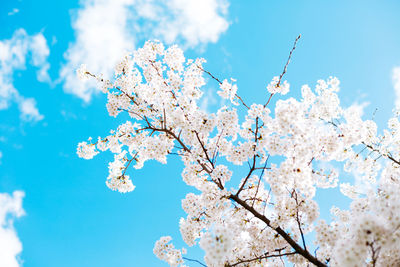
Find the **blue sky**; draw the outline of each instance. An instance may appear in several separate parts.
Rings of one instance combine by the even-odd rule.
[[[104,136],[112,129],[117,127],[122,120],[109,117],[105,108],[106,98],[89,85],[78,86],[72,75],[77,63],[86,63],[96,71],[109,71],[114,65],[113,58],[123,54],[122,50],[139,47],[148,39],[157,38],[169,43],[178,43],[184,47],[188,58],[203,57],[207,59],[206,68],[220,78],[236,78],[240,95],[248,102],[259,102],[267,97],[266,86],[274,76],[280,74],[294,40],[298,34],[302,35],[285,78],[291,83],[291,96],[298,98],[301,84],[313,86],[317,80],[335,76],[341,80],[340,98],[344,107],[356,103],[367,103],[364,118],[371,118],[376,108],[375,121],[383,128],[394,107],[400,87],[393,79],[393,69],[400,64],[400,1],[318,1],[314,0],[294,1],[219,1],[215,0],[201,1],[206,6],[198,11],[198,20],[193,20],[179,7],[160,1],[139,1],[132,5],[130,1],[96,1],[5,0],[0,2],[0,42],[5,43],[21,28],[26,34],[18,37],[27,45],[24,54],[25,61],[9,71],[3,63],[0,73],[18,91],[3,99],[8,105],[0,110],[0,192],[10,194],[17,189],[26,193],[22,205],[26,214],[14,220],[14,227],[24,250],[19,256],[25,267],[71,266],[166,266],[152,254],[153,244],[160,236],[171,235],[177,248],[183,246],[178,227],[179,218],[185,215],[180,206],[181,200],[190,190],[181,179],[182,164],[175,158],[170,158],[168,166],[149,161],[142,170],[129,170],[136,188],[131,194],[121,194],[110,191],[104,183],[108,173],[107,164],[112,155],[104,153],[89,161],[79,159],[76,154],[77,143],[90,137]],[[43,36],[50,53],[47,57],[45,47],[31,45],[38,35]],[[216,91],[217,85],[210,80],[205,89],[210,94]],[[331,197],[320,195],[325,205],[332,204]],[[201,258],[199,251],[189,251],[188,257]],[[38,69],[45,71],[48,63],[48,77],[37,75]],[[27,99],[34,99],[35,104],[21,108]],[[192,4],[200,1],[186,1],[189,11]],[[188,33],[180,29],[186,25],[191,27]],[[157,16],[153,16],[151,10],[157,10]],[[41,60],[34,62],[35,55]],[[211,109],[214,102],[209,98]],[[95,25],[101,22],[100,30]]]

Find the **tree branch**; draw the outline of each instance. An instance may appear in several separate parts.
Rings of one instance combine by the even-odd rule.
[[[327,267],[327,265],[322,262],[312,255],[305,249],[304,249],[299,245],[298,245],[296,241],[291,238],[283,229],[279,227],[275,228],[271,226],[271,222],[268,218],[261,214],[236,195],[230,195],[229,198],[230,199],[234,201],[240,205],[245,209],[251,213],[256,217],[262,221],[268,226],[275,230],[282,238],[286,240],[286,241],[295,251],[296,252],[301,255],[316,266],[321,267]]]
[[[287,256],[297,254],[297,252],[291,252],[287,253],[279,254],[266,255],[258,257],[251,259],[245,260],[241,260],[237,262],[234,264],[228,264],[225,266],[229,267],[233,267],[240,264],[244,263],[248,263],[254,261],[270,258],[277,257]]]

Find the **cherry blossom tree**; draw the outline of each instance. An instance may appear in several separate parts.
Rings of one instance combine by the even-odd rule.
[[[115,68],[115,78],[110,81],[90,72],[82,65],[77,72],[82,79],[94,78],[99,81],[108,99],[107,108],[110,115],[115,117],[121,113],[129,114],[129,120],[104,137],[79,143],[77,152],[80,157],[91,160],[98,153],[108,150],[114,154],[114,161],[109,163],[109,175],[105,183],[110,189],[124,193],[132,191],[135,187],[126,171],[131,166],[139,170],[147,160],[153,159],[165,164],[169,155],[180,157],[185,166],[182,173],[182,180],[202,193],[189,193],[182,201],[182,207],[188,216],[179,222],[181,235],[188,247],[198,245],[205,253],[204,260],[185,258],[186,249],[176,249],[168,236],[162,237],[155,243],[154,254],[172,266],[183,266],[191,260],[205,266],[400,266],[400,130],[399,113],[389,120],[388,129],[379,135],[374,121],[362,119],[357,106],[341,107],[338,96],[339,80],[333,77],[318,81],[313,90],[307,85],[301,86],[301,99],[279,97],[289,92],[289,84],[283,78],[299,37],[295,42],[283,71],[266,86],[265,103],[247,104],[240,95],[234,79],[219,80],[204,68],[205,59],[186,60],[182,51],[176,46],[165,48],[161,42],[148,42],[141,48],[125,56]],[[336,188],[352,201],[348,209],[331,208],[333,219],[328,222],[320,218],[319,207],[315,197],[317,189]],[[219,85],[218,95],[226,104],[213,114],[201,109],[199,103],[206,76],[209,81]],[[232,169],[237,164],[248,173],[242,176],[234,175]],[[341,178],[344,174],[356,177],[351,183],[344,183]],[[271,102],[272,97],[279,98]]]

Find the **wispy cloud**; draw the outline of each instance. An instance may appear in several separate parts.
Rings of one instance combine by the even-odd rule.
[[[394,87],[395,95],[395,107],[399,109],[400,109],[400,67],[394,67],[392,71],[392,79]]]
[[[357,115],[361,117],[364,115],[365,111],[365,109],[371,104],[368,102],[359,102],[357,101],[355,102],[348,108],[352,110],[352,114],[353,113],[359,114]]]
[[[192,47],[203,44],[214,43],[218,40],[220,35],[228,29],[229,25],[226,17],[228,12],[228,1],[204,0],[200,1],[194,0],[180,0],[158,1],[152,1],[143,1],[142,5],[139,5],[139,14],[142,14],[143,18],[153,23],[150,30],[154,36],[158,37],[169,43],[174,43],[178,42],[187,47]]]
[[[11,16],[16,14],[20,11],[19,10],[18,8],[13,8],[13,10],[9,12],[8,11],[8,16]]]
[[[30,64],[38,68],[37,77],[39,81],[51,81],[48,75],[49,63],[46,61],[49,54],[49,50],[45,37],[40,33],[33,35],[28,35],[24,29],[20,29],[15,31],[11,39],[0,41],[0,109],[7,109],[11,104],[13,102],[17,103],[23,120],[30,121],[37,121],[43,119],[43,115],[40,114],[36,106],[36,101],[32,98],[26,98],[20,94],[13,84],[13,75],[15,71],[25,69],[28,56],[30,57]]]
[[[64,90],[81,98],[86,102],[90,101],[92,95],[98,91],[94,81],[83,82],[76,79],[75,70],[83,63],[87,65],[89,70],[96,73],[101,73],[108,77],[113,73],[113,67],[125,53],[133,50],[137,42],[156,38],[168,43],[178,43],[187,48],[190,47],[203,46],[208,43],[216,42],[221,34],[228,29],[229,23],[227,19],[228,5],[227,0],[110,0],[83,0],[81,9],[76,12],[72,23],[76,39],[69,47],[65,54],[66,62],[60,72],[60,76],[64,83]]]
[[[21,117],[23,120],[30,121],[37,120],[41,120],[45,117],[42,115],[41,115],[36,107],[36,101],[32,98],[27,98],[29,99],[24,99],[20,101],[19,106],[20,111],[21,109]]]
[[[4,193],[0,193],[0,266],[11,267],[16,267],[20,266],[20,261],[18,257],[22,250],[22,245],[13,226],[14,219],[23,216],[25,213],[22,207],[22,200],[24,196],[24,192],[20,191],[16,191],[11,195]]]
[[[200,102],[199,107],[204,111],[209,112],[211,111],[210,108],[218,103],[215,92],[212,88],[208,88],[204,90],[203,95],[200,100]]]

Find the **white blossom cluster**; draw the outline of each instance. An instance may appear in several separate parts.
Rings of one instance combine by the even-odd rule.
[[[153,251],[154,254],[160,259],[167,262],[170,266],[184,266],[182,265],[183,263],[182,254],[185,254],[186,250],[184,249],[181,250],[175,249],[174,245],[169,243],[172,239],[170,236],[164,236],[159,239],[155,244]]]
[[[237,90],[237,86],[236,84],[232,84],[230,83],[225,79],[220,85],[220,87],[221,91],[216,92],[224,99],[229,99],[233,105],[238,105],[240,104],[235,99]],[[233,83],[234,82],[237,80],[231,79]]]
[[[275,76],[267,87],[268,92],[272,94],[274,94],[278,93],[284,95],[286,95],[289,91],[290,86],[288,82],[286,81],[285,80],[282,84],[280,81],[280,77],[276,76]]]
[[[301,99],[278,99],[272,107],[271,97],[278,93],[285,96],[289,91],[289,84],[278,76],[268,85],[264,103],[248,105],[237,93],[237,86],[226,80],[222,82],[203,69],[204,59],[186,60],[181,50],[175,46],[165,48],[160,42],[147,42],[144,47],[124,57],[115,69],[114,82],[106,81],[82,68],[81,75],[94,77],[101,81],[108,100],[107,107],[110,116],[125,114],[131,118],[107,136],[94,143],[81,142],[78,146],[78,156],[89,160],[101,151],[110,150],[114,155],[114,161],[110,163],[107,184],[111,189],[126,193],[135,189],[126,172],[128,167],[142,168],[145,161],[153,159],[165,164],[169,154],[180,156],[184,164],[183,181],[196,189],[197,194],[189,193],[181,204],[188,217],[180,219],[180,231],[187,246],[199,245],[205,252],[204,260],[207,266],[284,266],[288,263],[306,267],[311,263],[317,266],[400,266],[400,123],[397,117],[392,118],[382,135],[378,135],[376,124],[370,120],[363,120],[354,106],[342,108],[338,97],[339,81],[334,77],[318,81],[314,90],[305,84],[301,89]],[[319,205],[314,198],[318,189],[336,187],[353,201],[349,210],[330,209],[335,220],[328,222],[319,219]],[[204,75],[210,75],[220,86],[219,96],[232,102],[213,113],[208,113],[199,108],[198,101],[202,94]],[[154,253],[172,266],[184,265],[184,259],[180,250],[176,250],[170,242],[171,237],[163,237],[155,244]],[[305,235],[315,232],[315,253],[308,250]],[[344,172],[356,175],[358,180],[342,182]],[[240,174],[233,173],[233,164],[245,170]],[[343,171],[333,166],[343,165]],[[244,118],[238,115],[245,112]]]

